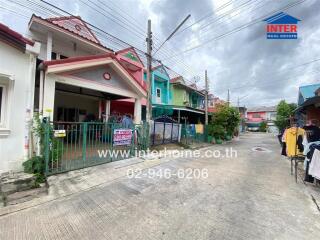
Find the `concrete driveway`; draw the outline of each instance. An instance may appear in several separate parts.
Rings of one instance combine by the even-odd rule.
[[[220,150],[223,154],[225,148],[231,147],[237,151],[237,157],[203,158],[188,157],[167,159],[158,165],[136,172],[136,178],[121,177],[94,188],[76,193],[47,202],[40,205],[5,215],[0,217],[0,239],[6,240],[45,239],[86,239],[90,240],[111,239],[250,239],[318,239],[320,235],[320,214],[305,186],[301,183],[296,184],[290,173],[289,162],[279,155],[280,148],[275,137],[265,134],[253,133],[242,136],[240,140],[226,145],[214,145],[208,150]],[[207,169],[208,173],[199,178],[192,174],[187,178],[187,172],[188,168],[201,170]],[[153,173],[164,173],[165,169],[170,176],[154,176]],[[202,149],[202,154],[209,149]],[[177,175],[179,171],[184,174]]]

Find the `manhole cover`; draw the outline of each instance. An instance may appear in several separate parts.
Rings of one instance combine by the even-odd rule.
[[[271,152],[269,149],[262,147],[257,146],[257,147],[252,148],[252,151],[261,152]]]

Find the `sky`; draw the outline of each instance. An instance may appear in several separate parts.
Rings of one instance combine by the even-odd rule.
[[[211,93],[225,100],[229,89],[231,103],[237,106],[238,98],[241,106],[251,107],[276,105],[280,100],[284,99],[289,102],[297,102],[298,90],[299,86],[309,84],[320,83],[320,19],[317,15],[320,11],[320,1],[316,0],[191,0],[78,0],[72,1],[58,0],[46,0],[72,14],[81,16],[85,20],[133,46],[146,51],[146,39],[147,20],[151,19],[153,36],[154,52],[189,13],[191,16],[175,35],[153,56],[185,78],[190,82],[197,82],[199,88],[203,88],[205,70],[208,71],[209,84]],[[26,34],[28,20],[33,12],[44,17],[53,16],[60,12],[49,11],[38,7],[39,1],[35,0],[0,0],[0,22],[21,33]],[[266,24],[263,19],[282,11],[301,20],[298,24],[298,40],[266,40]],[[41,3],[46,9],[51,9],[48,5]],[[114,49],[121,46],[106,45]]]

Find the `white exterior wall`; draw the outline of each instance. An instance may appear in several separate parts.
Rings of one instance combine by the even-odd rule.
[[[55,37],[54,32],[52,35],[53,40],[52,51],[68,57],[72,57],[89,55],[93,55],[99,53],[101,54],[106,52],[102,51],[91,51],[82,47],[79,43],[78,41],[77,46],[77,47],[75,51],[74,50],[73,42],[68,40],[69,41],[64,41],[59,39]],[[29,31],[28,36],[33,37],[31,38],[35,40],[41,42],[41,46],[40,53],[38,57],[38,58],[42,60],[46,60],[47,58],[47,35],[36,32]]]
[[[8,91],[8,102],[6,103],[7,111],[7,120],[6,131],[0,128],[0,173],[12,170],[22,170],[22,162],[26,160],[29,149],[28,146],[28,132],[26,128],[32,116],[34,89],[34,78],[36,59],[33,55],[23,53],[20,51],[0,41],[0,73],[4,73],[13,76],[13,80],[11,80],[11,86]]]

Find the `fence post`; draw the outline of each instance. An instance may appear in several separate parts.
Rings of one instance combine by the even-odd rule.
[[[172,143],[173,131],[173,124],[172,122],[171,135],[171,141]]]
[[[135,135],[136,131],[135,132],[136,126],[136,124],[133,124],[131,128],[132,132],[131,144],[130,153],[130,157],[132,157],[134,153],[135,149],[135,148],[137,145],[138,147],[139,142],[138,144],[138,130],[137,133],[136,137],[137,137],[136,145],[135,147]]]
[[[162,141],[164,145],[165,141],[165,127],[166,125],[164,121],[163,125],[164,123],[163,134],[163,141]]]
[[[186,122],[184,125],[185,132],[184,130],[185,138],[185,143],[187,146],[188,142],[188,132]]]
[[[111,129],[110,136],[110,140],[111,146],[110,144],[111,149],[111,153],[113,152],[113,139],[114,127],[114,123],[111,123]],[[113,160],[113,155],[112,153],[110,159],[111,163]]]
[[[152,132],[153,140],[153,146],[155,143],[155,123],[157,122],[153,121],[153,134]]]
[[[208,128],[207,126],[209,125],[204,125],[204,134],[205,140],[204,138],[205,141],[203,142],[208,143],[208,130],[207,132]]]
[[[83,135],[82,139],[83,137],[82,148],[82,154],[83,166],[85,166],[86,158],[86,152],[87,148],[86,150],[87,131],[88,124],[89,123],[85,122],[83,124],[83,132],[82,137]]]
[[[44,123],[43,122],[45,131],[44,136],[44,146],[45,168],[45,175],[48,175],[49,168],[48,170],[49,164],[49,154],[50,140],[49,142],[50,134],[50,129],[49,124],[51,123]]]

